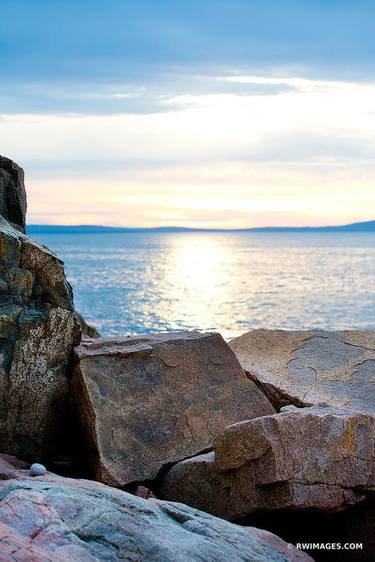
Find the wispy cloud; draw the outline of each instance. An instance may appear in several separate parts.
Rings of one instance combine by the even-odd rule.
[[[164,113],[170,111],[178,111],[189,104],[189,96],[211,95],[264,96],[291,91],[296,88],[285,81],[263,81],[242,82],[234,77],[234,80],[207,75],[188,74],[181,71],[171,75],[160,76],[152,81],[137,83],[87,83],[63,82],[56,80],[46,83],[16,82],[8,81],[2,86],[0,94],[0,111],[7,114],[84,115],[108,115],[120,113],[141,114]],[[186,97],[186,103],[181,102]]]
[[[207,224],[220,226],[286,222],[301,223],[340,222],[353,219],[373,218],[375,169],[372,162],[375,145],[375,52],[373,38],[374,3],[369,1],[271,0],[222,2],[215,0],[180,2],[169,0],[110,1],[2,0],[0,24],[0,121],[1,151],[19,161],[28,171],[30,221],[95,222],[110,224]]]

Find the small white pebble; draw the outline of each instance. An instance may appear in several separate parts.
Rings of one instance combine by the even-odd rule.
[[[32,464],[29,470],[31,476],[41,476],[45,475],[47,471],[45,466],[41,464],[37,463],[33,463],[35,464]]]

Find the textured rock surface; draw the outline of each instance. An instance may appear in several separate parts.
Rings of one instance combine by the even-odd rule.
[[[201,334],[197,332],[182,332],[149,336],[130,337],[122,340],[97,340],[83,342],[76,352],[76,363],[73,375],[73,387],[81,417],[83,429],[90,444],[90,456],[97,480],[113,485],[122,486],[131,482],[154,478],[163,466],[201,452],[211,447],[213,438],[230,423],[271,413],[275,411],[255,384],[248,380],[231,350],[219,334]]]
[[[46,248],[39,245],[10,224],[5,218],[11,218],[14,224],[17,217],[13,207],[4,203],[10,198],[10,191],[2,192],[1,207],[5,217],[0,216],[0,450],[35,460],[49,456],[59,444],[63,422],[63,414],[66,409],[69,387],[67,375],[67,368],[72,355],[73,342],[80,337],[74,314],[71,288],[66,281],[62,262]],[[23,213],[24,205],[21,187],[18,211]],[[19,168],[14,165],[15,173],[23,177]],[[3,177],[13,166],[2,169]],[[15,180],[7,189],[16,189]],[[17,225],[21,228],[24,218]]]
[[[76,314],[79,324],[81,328],[82,336],[83,339],[91,338],[92,339],[96,339],[101,337],[101,335],[95,326],[88,324],[84,318],[80,313],[76,312]]]
[[[182,505],[154,500],[146,500],[95,482],[62,478],[49,473],[45,476],[31,479],[27,471],[13,466],[13,460],[9,458],[0,459],[0,560],[5,561],[23,560],[43,562],[83,562],[128,560],[151,562],[264,562],[307,561],[311,559],[307,554],[290,547],[275,535],[252,527],[245,528],[234,525]]]
[[[267,394],[276,407],[291,403],[298,405],[309,405],[323,403],[352,410],[375,413],[375,331],[346,331],[340,332],[306,331],[292,332],[277,330],[254,330],[232,340],[230,345],[242,366],[252,379],[256,381]]]
[[[25,233],[26,221],[26,193],[24,183],[24,171],[13,161],[5,157],[0,155],[0,215],[10,222],[15,227]]]
[[[231,520],[238,519],[256,511],[293,510],[313,510],[332,511],[339,510],[362,501],[365,493],[374,485],[374,420],[372,416],[359,413],[350,413],[329,407],[315,407],[300,409],[291,406],[281,413],[235,424],[226,428],[214,443],[214,452],[199,456],[174,465],[161,479],[159,493],[165,499],[184,502],[195,507]]]

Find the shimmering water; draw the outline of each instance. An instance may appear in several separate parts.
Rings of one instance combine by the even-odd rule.
[[[120,233],[116,234],[52,234],[35,236],[64,259],[68,278],[74,289],[76,308],[105,335],[116,335],[164,330],[189,329],[218,330],[227,338],[257,327],[298,329],[311,328],[337,329],[354,328],[375,328],[375,234],[366,233],[153,233]]]

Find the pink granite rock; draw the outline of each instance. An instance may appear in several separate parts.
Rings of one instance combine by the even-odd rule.
[[[90,562],[128,560],[150,562],[172,562],[183,561],[206,562],[270,562],[274,561],[307,562],[312,560],[308,555],[290,546],[273,534],[250,527],[244,528],[221,520],[183,505],[154,500],[147,500],[95,482],[64,478],[48,473],[44,476],[31,478],[26,470],[13,466],[12,459],[0,457],[0,470],[14,470],[9,479],[0,479],[0,562]]]

